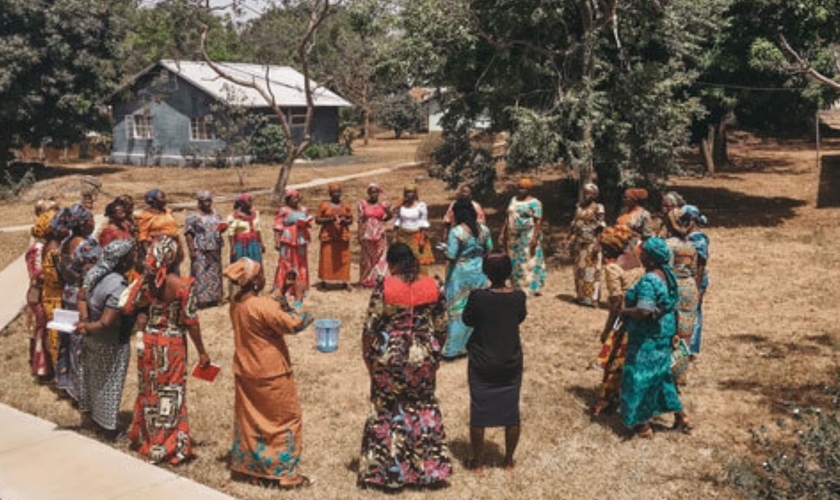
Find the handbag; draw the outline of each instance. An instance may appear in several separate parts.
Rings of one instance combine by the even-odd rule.
[[[688,368],[690,361],[690,353],[689,348],[685,340],[680,339],[674,348],[671,357],[671,367],[672,373],[675,379],[679,378]]]

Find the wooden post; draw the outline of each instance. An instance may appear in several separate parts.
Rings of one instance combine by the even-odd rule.
[[[815,126],[816,148],[816,162],[818,176],[821,166],[820,141],[820,112],[818,107],[816,114]]]

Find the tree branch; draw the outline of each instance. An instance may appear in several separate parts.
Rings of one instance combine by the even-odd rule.
[[[840,91],[840,83],[824,75],[811,66],[812,65],[795,50],[790,45],[781,31],[777,31],[777,37],[780,45],[796,62],[797,70],[808,75],[819,83],[832,89]]]

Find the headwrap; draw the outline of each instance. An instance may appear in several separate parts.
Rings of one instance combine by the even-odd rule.
[[[155,275],[154,286],[159,289],[165,281],[169,266],[173,264],[177,258],[179,245],[177,239],[169,236],[162,236],[153,240],[151,247],[147,253],[145,265],[147,269]]]
[[[691,205],[685,205],[681,207],[679,216],[682,221],[687,219],[694,222],[700,226],[704,226],[709,222],[706,216],[700,213],[698,207]]]
[[[597,185],[593,183],[588,183],[583,186],[584,191],[590,191],[594,193],[596,197],[599,195],[599,189]]]
[[[624,191],[624,196],[633,201],[638,202],[646,200],[648,197],[648,191],[643,188],[629,188]]]
[[[678,192],[674,191],[670,191],[664,194],[662,198],[663,202],[668,200],[673,206],[677,207],[681,207],[686,204],[685,200]]]
[[[43,199],[39,199],[35,204],[34,206],[35,214],[36,216],[40,216],[46,209],[47,204],[47,200]]]
[[[235,200],[237,203],[252,202],[253,202],[253,197],[251,194],[247,193],[242,193],[237,196]]]
[[[284,199],[286,201],[288,201],[291,197],[298,196],[300,195],[299,191],[296,189],[291,188],[287,188],[285,192]]]
[[[201,190],[203,191],[198,191],[195,195],[196,199],[200,201],[205,201],[212,200],[212,193],[208,190]]]
[[[403,189],[403,192],[413,192],[417,193],[418,189],[416,184],[406,184]]]
[[[249,283],[261,273],[261,265],[257,262],[246,257],[243,257],[227,267],[223,272],[224,276],[241,286],[243,286]]]
[[[519,180],[518,185],[520,187],[527,189],[532,189],[534,183],[530,180],[532,179],[524,178]]]
[[[88,237],[75,248],[73,264],[76,269],[81,272],[84,266],[90,264],[96,264],[100,257],[101,257],[102,251],[96,239]]]
[[[118,239],[111,242],[102,249],[102,253],[96,264],[86,275],[83,282],[84,288],[90,292],[104,277],[113,272],[121,260],[128,255],[134,246],[136,240],[130,239]]]
[[[159,188],[155,188],[150,190],[145,193],[144,198],[146,204],[151,205],[159,196],[163,194],[162,190],[158,189]]]
[[[602,246],[610,249],[617,253],[622,253],[635,234],[625,226],[612,226],[604,229],[599,236],[599,240]]]
[[[666,311],[673,310],[679,300],[678,286],[676,274],[670,264],[672,254],[665,240],[657,237],[653,237],[646,240],[642,246],[642,251],[656,263],[665,274],[668,289],[669,299],[666,305]]]
[[[378,184],[374,183],[369,183],[367,187],[366,191],[371,192],[369,191],[374,190],[379,193],[383,193],[384,191],[383,190]]]
[[[93,218],[92,213],[80,203],[76,203],[70,207],[62,210],[55,218],[53,222],[53,229],[57,231],[63,228],[71,232],[77,232],[89,221]]]
[[[341,187],[339,183],[330,183],[328,186],[328,192],[331,192],[341,190]]]
[[[117,202],[122,203],[123,205],[129,213],[127,215],[131,218],[131,212],[134,207],[134,201],[132,196],[125,194],[116,197],[114,201]]]
[[[47,209],[38,216],[31,230],[31,235],[35,238],[41,240],[46,238],[51,228],[51,224],[56,215],[56,210]]]

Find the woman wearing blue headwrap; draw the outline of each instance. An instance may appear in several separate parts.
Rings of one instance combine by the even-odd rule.
[[[709,284],[709,278],[707,264],[709,257],[709,237],[699,228],[706,225],[708,221],[706,216],[702,215],[697,207],[692,205],[685,205],[682,209],[683,218],[689,219],[687,240],[695,249],[697,253],[697,271],[695,277],[699,294],[697,310],[694,320],[693,330],[689,347],[692,357],[700,353],[703,320],[702,309],[704,296]]]
[[[647,273],[625,293],[625,308],[620,312],[625,322],[628,341],[620,398],[620,414],[625,425],[633,429],[637,436],[646,438],[654,435],[648,421],[655,416],[673,411],[676,416],[675,428],[686,432],[690,430],[689,421],[682,408],[671,368],[672,351],[677,329],[676,309],[679,301],[677,278],[669,263],[672,255],[665,241],[659,238],[650,238],[644,243],[640,257]]]

